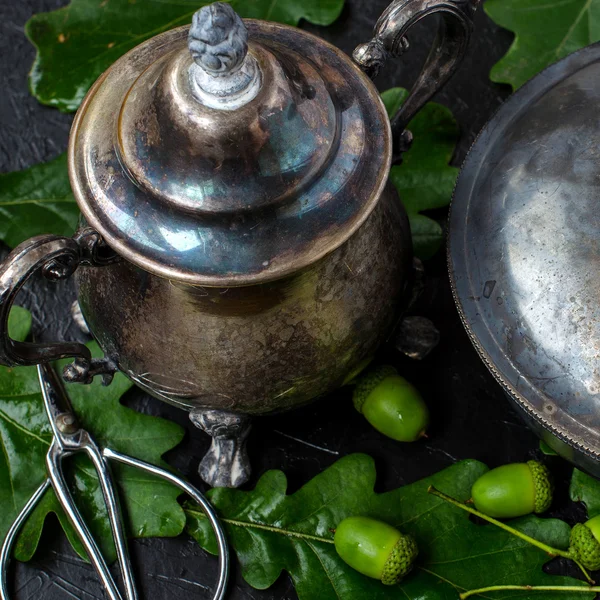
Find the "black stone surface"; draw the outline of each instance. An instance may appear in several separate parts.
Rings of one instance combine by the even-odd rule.
[[[269,468],[283,469],[288,476],[290,493],[344,455],[362,451],[374,457],[378,468],[378,491],[390,489],[429,475],[463,458],[478,458],[493,467],[506,462],[526,460],[537,454],[538,442],[519,419],[472,348],[453,306],[442,253],[427,265],[428,275],[427,296],[419,312],[431,318],[442,333],[441,345],[420,364],[391,351],[380,359],[390,361],[421,390],[431,409],[433,421],[428,441],[402,445],[381,436],[352,408],[349,391],[343,390],[320,402],[292,413],[257,420],[248,445],[254,471],[249,487]],[[23,34],[23,25],[32,14],[64,6],[67,0],[1,0],[0,15],[0,173],[20,169],[51,158],[65,150],[72,116],[38,104],[28,93],[27,76],[35,51]],[[509,91],[488,81],[489,70],[510,46],[511,34],[497,27],[479,10],[474,38],[460,72],[436,99],[452,109],[461,127],[461,138],[454,161],[459,165],[479,130],[507,96]],[[216,575],[216,560],[202,551],[191,539],[183,536],[177,539],[136,540],[131,546],[143,598],[178,600],[211,598],[210,587]],[[105,597],[91,568],[74,554],[55,522],[46,528],[38,553],[31,562],[14,567],[15,597],[21,600],[40,598],[47,600],[99,599]],[[35,334],[42,339],[83,337],[72,324],[67,310],[74,295],[68,282],[50,287],[37,281],[25,291],[21,302],[33,310]],[[210,445],[207,437],[192,426],[184,413],[134,390],[126,397],[127,404],[141,411],[175,420],[188,430],[184,443],[166,457],[168,461],[202,488],[196,473],[198,459]],[[357,43],[367,40],[377,18],[386,5],[386,0],[348,0],[339,22],[328,28],[303,25],[350,53]],[[412,83],[427,52],[433,35],[432,22],[425,22],[411,37],[411,51],[381,74],[377,82],[380,89]],[[284,572],[273,587],[264,591],[253,590],[243,580],[234,560],[229,599],[234,600],[292,600],[297,598],[290,578]],[[557,501],[551,514],[572,521],[583,516],[582,509],[569,505],[567,491],[569,467],[560,460],[552,467],[558,475]],[[553,572],[576,574],[568,565],[556,561],[549,566]]]

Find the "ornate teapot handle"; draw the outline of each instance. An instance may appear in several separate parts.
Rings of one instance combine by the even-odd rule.
[[[480,0],[396,0],[391,3],[378,20],[374,30],[374,37],[369,41],[358,46],[353,53],[353,59],[369,77],[374,78],[388,58],[401,56],[410,46],[405,36],[415,23],[432,14],[438,14],[442,17],[435,41],[419,76],[405,101],[391,121],[394,143],[397,152],[402,152],[410,141],[403,135],[408,124],[420,109],[435,93],[439,91],[456,70],[465,53],[473,27],[473,17]]]
[[[9,366],[29,366],[74,356],[87,364],[93,363],[89,349],[83,344],[74,342],[34,343],[19,342],[10,338],[8,331],[8,318],[13,303],[18,293],[28,279],[39,270],[48,280],[55,281],[69,277],[80,264],[99,266],[114,261],[116,256],[104,246],[99,234],[90,228],[83,228],[72,238],[48,235],[34,237],[17,246],[0,265],[0,363]]]

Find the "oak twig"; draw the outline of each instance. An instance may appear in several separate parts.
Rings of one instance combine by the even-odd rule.
[[[436,496],[447,502],[496,526],[510,533],[545,552],[552,558],[559,556],[571,560],[577,564],[587,581],[591,584],[595,583],[591,578],[587,570],[570,552],[554,548],[536,539],[531,537],[499,520],[493,518],[441,492],[432,486],[428,487],[428,493]],[[589,590],[591,588],[584,588]]]

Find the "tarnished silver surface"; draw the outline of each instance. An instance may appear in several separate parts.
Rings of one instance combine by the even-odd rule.
[[[600,194],[600,44],[580,51],[552,66],[529,82],[507,101],[477,139],[463,167],[452,204],[449,229],[449,265],[454,293],[466,328],[483,359],[531,424],[567,457],[600,475],[600,436]]]
[[[439,17],[438,31],[432,47],[420,74],[404,103],[393,117],[391,123],[395,148],[395,159],[401,158],[399,152],[406,140],[406,127],[420,109],[446,82],[453,74],[460,63],[468,45],[472,29],[473,15],[481,0],[394,0],[379,18],[374,29],[374,37],[369,41],[360,45],[354,50],[353,58],[370,77],[375,77],[388,59],[402,56],[409,48],[407,35],[414,24],[431,15]]]
[[[70,309],[72,319],[80,330],[87,335],[91,335],[89,329],[82,314],[80,308],[79,303],[76,299],[72,304]]]
[[[390,333],[410,277],[412,251],[408,220],[390,183],[368,221],[342,246],[315,264],[289,277],[273,282],[244,287],[219,288],[189,285],[155,276],[125,261],[101,269],[81,267],[76,273],[80,305],[89,327],[107,355],[117,357],[119,368],[136,383],[158,398],[185,408],[205,408],[257,414],[293,408],[336,388],[356,365],[371,355],[384,338]]]

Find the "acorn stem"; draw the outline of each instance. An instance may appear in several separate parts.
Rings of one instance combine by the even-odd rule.
[[[569,555],[568,554],[567,558],[573,561],[579,568],[584,576],[586,580],[589,584],[593,585],[596,583],[595,582],[591,577],[587,569],[577,560],[573,557]]]
[[[461,600],[465,600],[470,597],[488,592],[499,591],[509,591],[513,590],[518,591],[541,591],[572,592],[588,593],[600,592],[600,587],[588,586],[542,586],[520,585],[498,585],[466,591],[458,595]]]
[[[447,502],[496,526],[510,533],[547,553],[551,557],[559,556],[571,560],[577,564],[587,581],[592,584],[594,583],[585,567],[575,559],[569,552],[552,547],[523,533],[499,520],[493,518],[441,492],[432,486],[428,487],[428,493],[436,496]]]

